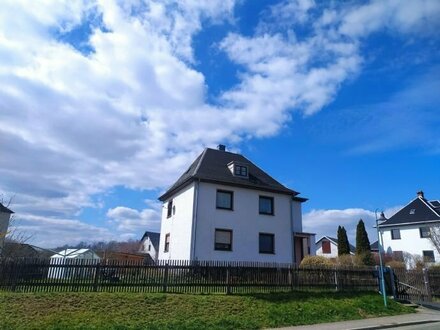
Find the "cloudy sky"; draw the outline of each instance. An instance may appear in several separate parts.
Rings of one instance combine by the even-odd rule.
[[[283,1],[223,0],[94,1],[90,0],[52,1],[2,0],[0,7],[0,192],[6,199],[12,195],[17,227],[31,236],[34,244],[49,247],[82,241],[140,238],[145,230],[158,230],[160,225],[158,195],[167,188],[204,148],[222,143],[248,157],[284,184],[310,199],[304,206],[304,230],[336,236],[337,225],[345,225],[352,240],[355,226],[360,217],[365,220],[370,234],[375,209],[386,210],[387,216],[416,196],[416,191],[423,189],[428,199],[440,199],[440,1],[326,1],[300,0]]]

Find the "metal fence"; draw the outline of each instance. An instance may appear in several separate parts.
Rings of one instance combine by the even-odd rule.
[[[409,270],[403,269],[394,269],[393,271],[395,290],[395,297],[402,300],[407,300],[415,302],[426,301],[431,301],[436,298],[440,298],[440,269],[436,268],[429,269],[428,267],[424,269],[413,269]]]
[[[56,263],[45,260],[31,259],[33,260],[0,260],[0,290],[23,292],[54,291],[134,292],[154,292],[235,293],[285,291],[300,290],[378,290],[378,283],[377,272],[375,268],[298,268],[289,264],[237,262],[199,261],[160,261],[154,264],[147,264],[137,261],[121,261],[113,260],[96,262],[96,260],[61,260]]]

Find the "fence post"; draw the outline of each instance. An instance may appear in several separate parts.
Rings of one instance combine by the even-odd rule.
[[[230,272],[231,268],[230,263],[228,263],[226,271],[226,283],[227,289],[226,287],[226,292],[228,295],[231,294],[231,289],[230,276]]]
[[[392,292],[393,298],[396,299],[397,299],[396,292],[396,287],[394,271],[391,267],[386,267],[389,269],[390,279],[390,284]]]
[[[294,291],[294,285],[292,265],[290,265],[289,268],[288,278],[290,286],[290,290],[293,291]]]
[[[338,282],[338,270],[336,266],[334,268],[334,274],[335,290],[338,291],[339,291]]]
[[[163,290],[162,290],[164,293],[167,292],[168,279],[169,265],[167,261],[165,264],[165,267],[163,281]]]
[[[424,282],[427,295],[427,297],[428,301],[432,301],[432,294],[430,286],[429,279],[428,269],[426,268],[424,268],[423,271]]]
[[[98,291],[99,280],[100,274],[100,262],[99,262],[96,264],[94,278],[93,291],[96,292]]]

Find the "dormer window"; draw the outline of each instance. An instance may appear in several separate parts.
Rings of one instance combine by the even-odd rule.
[[[233,162],[232,162],[228,164],[228,166],[230,170],[233,175],[239,177],[248,178],[249,173],[248,172],[248,166],[244,164]]]
[[[410,215],[414,215],[416,210],[415,209],[411,209],[410,211]]]
[[[234,174],[238,176],[248,177],[248,171],[246,166],[236,165],[234,167]]]

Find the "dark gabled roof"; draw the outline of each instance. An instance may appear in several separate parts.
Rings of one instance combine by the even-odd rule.
[[[371,245],[370,243],[370,248],[372,252],[378,251],[379,249],[378,245],[378,241],[373,242]]]
[[[299,193],[284,186],[266,173],[242,155],[214,149],[207,148],[200,154],[187,170],[163,195],[159,197],[159,200],[164,201],[176,192],[188,184],[195,180],[199,180],[205,182],[221,183],[227,185],[239,186],[247,188],[287,194],[294,196],[298,195]],[[239,163],[248,167],[249,178],[244,178],[233,175],[227,166],[232,162]],[[306,199],[299,197],[294,197],[299,201],[305,201]]]
[[[146,231],[141,239],[142,242],[147,236],[150,239],[156,251],[159,249],[160,233],[154,232]]]
[[[328,236],[324,236],[316,242],[316,244],[320,242],[321,240],[326,239],[330,240],[331,241],[337,246],[338,246],[338,239],[333,237]],[[351,253],[355,253],[355,246],[353,246],[353,245],[349,243],[349,248]]]
[[[5,206],[1,203],[0,204],[0,212],[6,213],[10,213],[10,214],[14,213],[14,212]]]
[[[433,207],[424,197],[419,196],[408,204],[387,220],[381,224],[379,224],[379,227],[384,227],[398,225],[403,225],[414,224],[426,222],[433,222],[440,221],[440,212]]]

